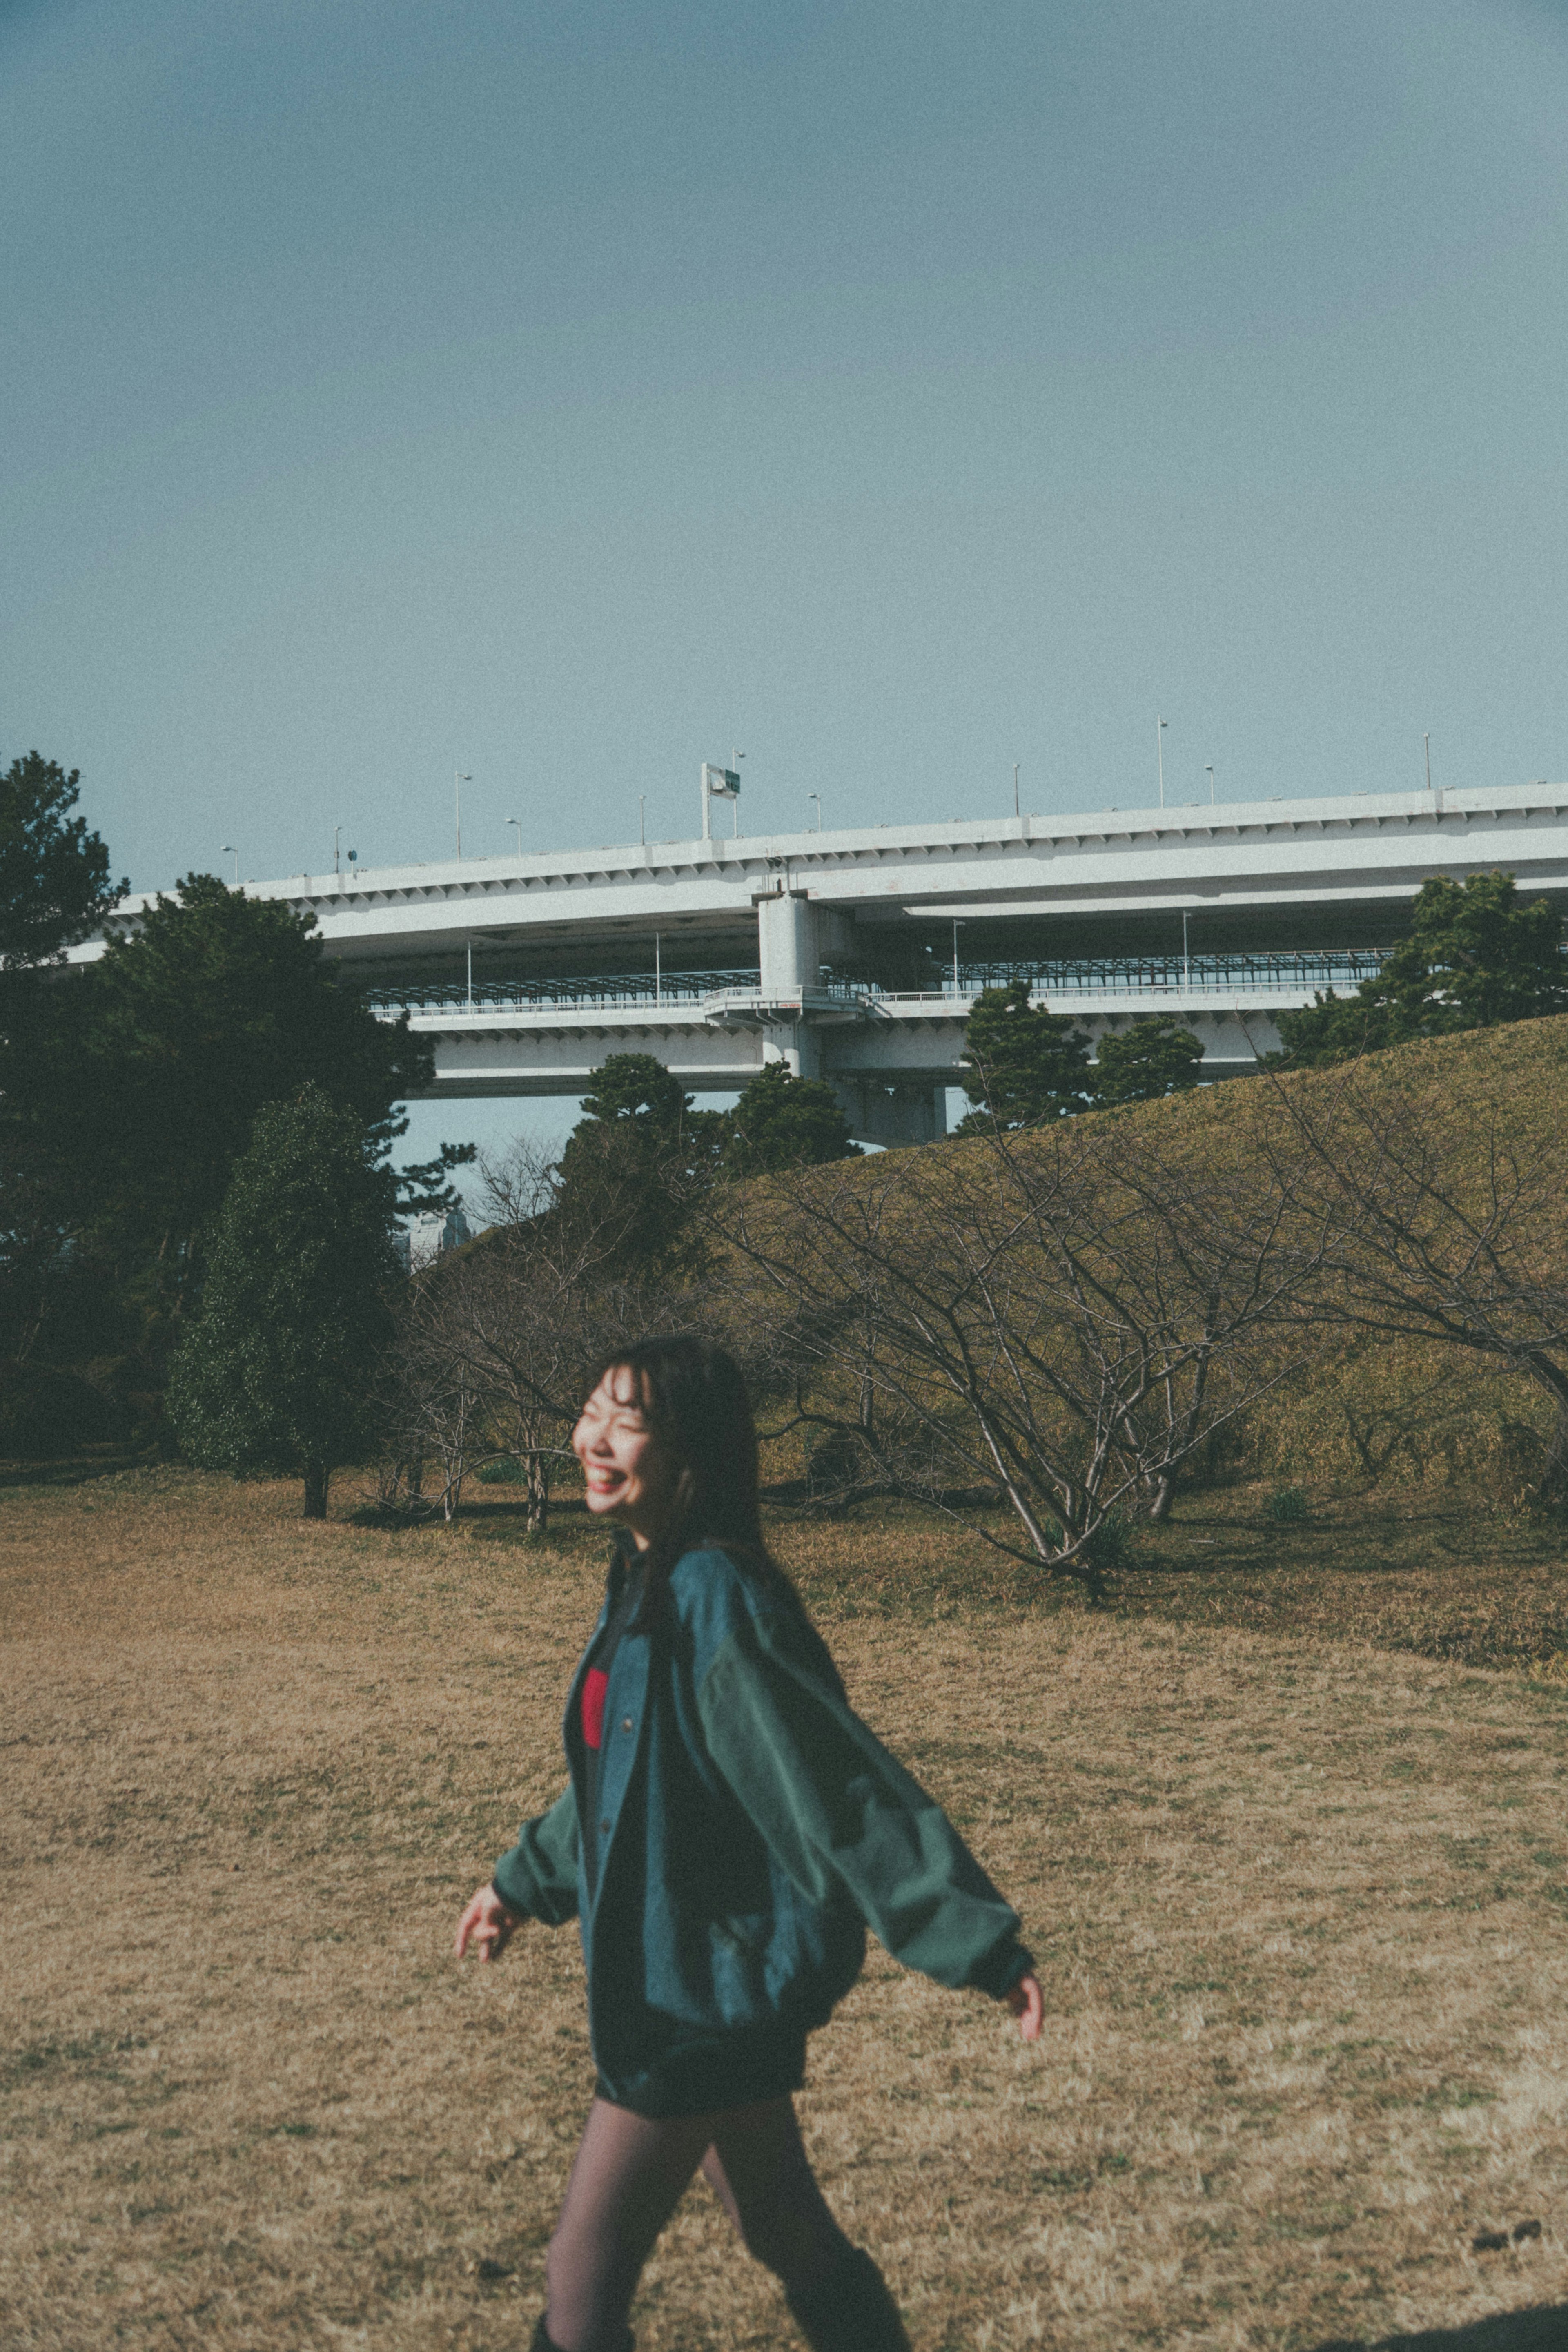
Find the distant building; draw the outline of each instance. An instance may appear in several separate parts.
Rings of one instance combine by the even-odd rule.
[[[395,1235],[395,1244],[405,1268],[411,1274],[425,1268],[441,1255],[470,1240],[473,1232],[460,1205],[449,1211],[431,1211],[409,1217],[406,1226]]]

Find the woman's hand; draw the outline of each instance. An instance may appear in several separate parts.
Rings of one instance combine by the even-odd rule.
[[[476,1891],[462,1915],[455,1936],[455,1956],[462,1959],[472,1941],[482,1962],[498,1958],[521,1922],[507,1909],[491,1885],[483,1885]]]
[[[1013,2015],[1019,2020],[1021,2037],[1027,2042],[1038,2041],[1041,2031],[1043,2010],[1043,1997],[1038,1979],[1031,1973],[1026,1973],[1003,1996],[1004,2001]]]

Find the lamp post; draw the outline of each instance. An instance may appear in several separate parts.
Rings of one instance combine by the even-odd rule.
[[[815,815],[815,829],[821,832],[822,824],[821,812],[821,801],[820,793],[813,791],[805,795],[809,801],[816,803]]]
[[[1014,784],[1015,819],[1021,815],[1019,794],[1019,763],[1014,763],[1013,768]]]
[[[952,928],[952,955],[953,986],[956,998],[959,992],[958,934],[960,924],[958,920],[954,920]]]
[[[1206,763],[1206,772],[1208,776],[1210,786],[1210,800],[1211,805],[1216,804],[1215,769],[1212,763]]]
[[[223,855],[233,855],[235,858],[235,867],[234,879],[235,889],[239,885],[237,850],[231,845],[223,845]]]
[[[1426,771],[1426,786],[1428,793],[1432,791],[1431,779],[1429,741],[1429,733],[1423,734]]]
[[[455,806],[456,856],[460,860],[462,856],[461,835],[461,782],[473,780],[471,774],[455,770]]]
[[[520,820],[514,816],[506,820],[507,824],[516,830],[516,853],[519,859],[521,855],[521,832]]]
[[[1166,804],[1163,772],[1163,735],[1168,724],[1163,718],[1157,718],[1156,741],[1159,787],[1159,805],[1163,811]]]
[[[646,845],[645,819],[645,794],[639,793],[639,839],[642,845]]]

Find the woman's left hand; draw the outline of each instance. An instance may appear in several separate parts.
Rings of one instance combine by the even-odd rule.
[[[1031,1973],[1026,1973],[1003,1996],[1004,2001],[1019,2022],[1021,2037],[1028,2042],[1040,2039],[1043,2012],[1043,1997],[1038,1979]]]

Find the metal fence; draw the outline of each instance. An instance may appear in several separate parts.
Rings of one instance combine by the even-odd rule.
[[[848,979],[824,966],[821,985],[837,995],[904,1002],[946,998],[971,999],[982,990],[1027,978],[1036,997],[1246,994],[1309,996],[1313,991],[1348,993],[1381,969],[1392,949],[1125,958],[1071,958],[1011,962],[958,961],[957,975],[933,968],[927,986],[910,990]],[[384,1013],[454,1014],[694,1005],[716,992],[759,990],[759,970],[747,967],[479,982],[471,991],[462,982],[372,990],[368,1002]]]
[[[1291,952],[1059,959],[1009,962],[959,961],[956,991],[950,968],[941,981],[932,974],[932,992],[973,995],[985,987],[1004,987],[1018,979],[1027,979],[1036,995],[1139,995],[1152,993],[1191,993],[1354,992],[1363,980],[1375,976],[1393,951],[1389,947],[1348,950],[1309,950]]]
[[[370,991],[368,1001],[374,1010],[416,1013],[521,1012],[543,1008],[579,1009],[697,1002],[717,990],[758,988],[760,975],[755,967],[655,974],[652,972],[476,982],[471,990],[461,981],[422,987],[388,987]]]

